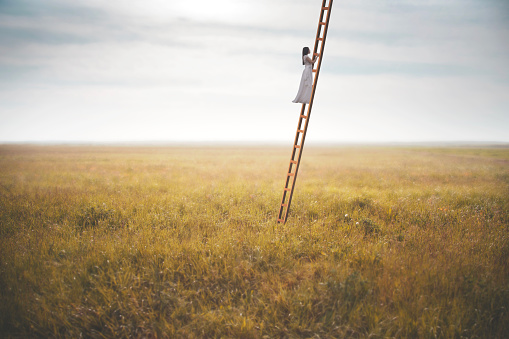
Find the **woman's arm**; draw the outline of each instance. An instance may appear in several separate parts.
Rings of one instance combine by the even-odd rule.
[[[308,56],[306,56],[307,61],[313,64],[315,63],[318,57],[316,55],[315,58],[313,60]]]

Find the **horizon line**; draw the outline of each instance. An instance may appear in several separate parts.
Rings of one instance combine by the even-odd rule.
[[[208,140],[196,141],[162,141],[164,140],[130,141],[126,140],[122,141],[75,141],[56,140],[52,141],[0,141],[0,146],[27,146],[31,145],[36,146],[123,146],[121,147],[134,146],[179,147],[192,146],[210,147],[219,146],[257,146],[266,147],[273,146],[282,147],[290,145],[290,143],[279,141],[242,141],[238,140],[228,141],[212,141]],[[509,141],[479,141],[458,140],[454,141],[313,141],[311,145],[309,143],[305,146],[312,147],[357,146],[450,146],[463,147],[473,146],[494,147],[509,147]]]

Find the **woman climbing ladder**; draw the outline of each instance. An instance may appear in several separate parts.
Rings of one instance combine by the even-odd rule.
[[[296,98],[292,101],[295,103],[299,103],[308,104],[311,96],[313,84],[313,79],[312,72],[313,66],[317,59],[317,56],[313,60],[309,57],[310,51],[309,47],[304,47],[302,53],[302,62],[305,67],[303,71],[299,88]]]

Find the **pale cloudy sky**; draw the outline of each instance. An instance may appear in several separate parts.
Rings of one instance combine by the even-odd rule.
[[[301,105],[291,103],[297,91],[303,66],[299,61],[302,46],[313,46],[321,0],[49,0],[0,0],[0,142],[51,141],[76,142],[158,141],[243,141],[292,143]],[[324,58],[306,143],[333,142],[509,141],[509,0],[335,0]]]

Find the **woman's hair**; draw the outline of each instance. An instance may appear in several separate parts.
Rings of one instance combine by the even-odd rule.
[[[304,61],[304,56],[308,55],[310,53],[310,49],[308,47],[304,47],[302,51],[302,59],[301,57],[303,65],[305,64]]]

